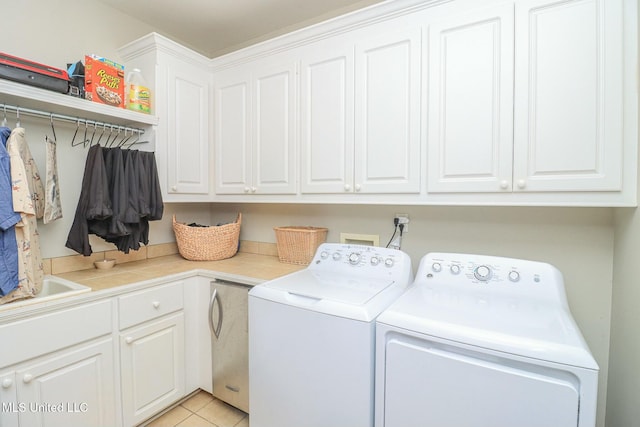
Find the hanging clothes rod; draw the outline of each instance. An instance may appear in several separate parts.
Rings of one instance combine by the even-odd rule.
[[[7,112],[12,112],[17,115],[18,121],[21,114],[37,117],[68,122],[73,123],[78,125],[82,123],[86,127],[90,126],[94,128],[108,128],[113,131],[120,132],[124,131],[141,135],[146,131],[144,129],[120,125],[83,118],[76,117],[55,113],[5,104],[0,104],[0,112],[4,114],[5,118]]]

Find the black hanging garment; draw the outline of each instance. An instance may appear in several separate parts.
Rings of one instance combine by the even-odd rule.
[[[83,216],[80,208],[85,192],[90,193],[97,184],[83,181],[79,205],[66,246],[85,255],[91,255],[91,248],[88,242],[88,234],[94,234],[115,245],[119,251],[126,253],[140,248],[140,244],[148,244],[149,220],[161,220],[163,213],[163,204],[154,153],[134,150],[123,150],[119,148],[101,148],[101,158],[105,173],[95,178],[105,180],[99,187],[107,188],[111,209],[110,216]],[[89,252],[76,249],[75,240],[85,240]],[[86,235],[84,235],[85,228],[75,227],[76,223],[82,224],[86,221]],[[90,161],[87,157],[87,167]],[[78,233],[82,237],[75,237]]]

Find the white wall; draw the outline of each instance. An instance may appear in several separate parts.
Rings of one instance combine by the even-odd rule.
[[[151,243],[172,242],[171,215],[176,212],[179,220],[216,223],[233,219],[237,210],[243,213],[242,239],[275,242],[273,227],[281,225],[316,225],[330,228],[328,241],[338,241],[340,232],[378,234],[385,244],[391,235],[393,213],[408,213],[412,218],[402,246],[411,256],[416,267],[422,254],[432,251],[483,253],[544,261],[556,265],[564,274],[570,306],[601,368],[599,402],[599,427],[604,425],[609,353],[614,235],[612,209],[422,207],[407,207],[344,205],[284,205],[183,204],[166,206],[164,220],[151,224]],[[117,48],[155,29],[127,17],[93,0],[20,0],[3,3],[3,24],[0,28],[2,51],[59,67],[82,58],[84,54],[93,53],[118,61]],[[65,216],[62,220],[39,228],[44,258],[74,254],[64,247],[79,195],[86,149],[69,147],[74,125],[57,125],[60,182]],[[47,121],[22,118],[30,145],[43,174],[44,135],[50,132]],[[624,284],[615,289],[620,292],[616,309],[631,310],[640,293],[632,280],[633,259],[628,259]],[[640,220],[633,216],[628,220],[631,210],[621,208],[617,216],[622,224],[619,229],[621,235],[638,231]],[[616,247],[616,256],[621,256],[633,249],[638,253],[638,244],[630,236]],[[640,348],[627,357],[618,352],[619,362],[632,367]],[[623,319],[624,313],[616,313],[622,325],[638,325],[638,319]],[[113,249],[98,239],[92,239],[94,250]],[[622,394],[616,397],[625,402],[635,401],[636,393]],[[620,334],[616,343],[623,348],[627,337]],[[626,372],[619,371],[617,380],[624,381]],[[616,333],[633,335],[633,330],[626,330]],[[627,426],[632,424],[618,423],[610,426]],[[634,390],[637,380],[626,390]]]

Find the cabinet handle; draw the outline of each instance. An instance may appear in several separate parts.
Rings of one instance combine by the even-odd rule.
[[[344,186],[344,190],[346,191],[350,191],[351,190],[351,186],[349,184],[345,184]]]
[[[504,190],[508,189],[509,185],[508,181],[507,180],[504,180],[500,181],[500,188]]]
[[[526,187],[526,181],[522,179],[521,179],[517,181],[517,184],[518,188],[523,189]]]
[[[258,190],[257,189],[256,187],[251,187],[251,192],[254,193]]]
[[[355,187],[355,191],[358,192],[361,190],[361,186],[360,184],[356,184]]]
[[[155,309],[158,309],[160,306],[160,302],[158,301],[154,301],[152,304]]]
[[[222,325],[223,315],[222,307],[220,299],[218,295],[218,290],[214,288],[210,301],[209,305],[208,316],[209,325],[211,333],[218,339]],[[214,325],[213,314],[214,307],[214,303],[216,303],[218,307],[218,322],[217,326]]]
[[[176,187],[175,185],[171,187],[171,191],[173,192],[177,192],[178,189],[177,186]]]
[[[11,379],[7,378],[8,379],[4,379],[2,383],[2,387],[5,389],[9,389],[13,384],[13,381]]]
[[[23,377],[23,382],[27,384],[31,382],[33,379],[33,375],[31,374],[25,374]]]
[[[128,344],[131,344],[133,341],[133,337],[129,336],[125,338],[125,342]]]
[[[244,187],[244,192],[247,193],[251,190],[250,189],[249,187]]]

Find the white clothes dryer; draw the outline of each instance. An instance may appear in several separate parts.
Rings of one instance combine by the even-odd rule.
[[[413,286],[377,318],[375,427],[593,427],[596,419],[598,368],[569,310],[561,272],[547,263],[476,255],[433,253],[422,257]]]
[[[309,266],[305,269],[254,287],[249,293],[249,400],[251,427],[372,427],[374,422],[375,318],[404,292],[412,280],[411,259],[404,253],[397,250],[375,247],[326,243],[320,246]]]

